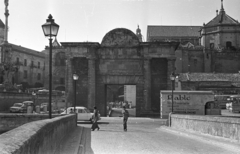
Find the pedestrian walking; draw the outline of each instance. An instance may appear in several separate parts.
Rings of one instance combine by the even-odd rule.
[[[125,106],[123,106],[122,114],[123,116],[123,127],[124,131],[127,131],[127,123],[129,115],[128,109],[127,111]]]
[[[100,127],[98,126],[98,122],[96,121],[98,121],[100,117],[99,116],[99,111],[98,111],[96,106],[95,105],[94,110],[93,114],[94,112],[92,119],[93,119],[93,123],[91,129],[93,131],[97,128],[99,131]]]

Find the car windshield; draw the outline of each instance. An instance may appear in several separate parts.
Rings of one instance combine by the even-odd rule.
[[[17,107],[21,107],[23,105],[19,103],[16,103],[12,106]]]

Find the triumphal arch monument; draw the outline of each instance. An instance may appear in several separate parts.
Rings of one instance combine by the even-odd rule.
[[[102,116],[106,116],[108,114],[109,104],[111,109],[116,108],[116,114],[118,108],[127,103],[129,110],[135,110],[132,114],[135,116],[144,116],[144,114],[151,112],[160,112],[160,90],[170,90],[171,88],[170,74],[175,70],[175,51],[179,44],[178,42],[140,42],[137,36],[130,30],[123,28],[118,28],[110,31],[104,36],[101,43],[93,42],[61,42],[61,44],[64,48],[67,60],[65,76],[66,101],[70,102],[74,104],[75,92],[74,88],[75,84],[73,81],[72,74],[75,73],[80,77],[76,83],[76,106],[84,106],[91,109],[96,105]]]

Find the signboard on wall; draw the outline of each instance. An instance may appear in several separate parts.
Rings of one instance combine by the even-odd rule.
[[[162,118],[168,118],[170,112],[172,112],[172,105],[173,107],[173,111],[174,113],[183,114],[205,115],[205,104],[208,102],[214,101],[214,95],[212,91],[174,91],[173,94],[173,105],[172,102],[172,91],[161,91],[160,94],[161,117]]]

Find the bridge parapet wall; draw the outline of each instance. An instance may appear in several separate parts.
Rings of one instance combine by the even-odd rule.
[[[54,154],[61,144],[62,140],[71,132],[77,127],[76,122],[76,116],[74,115],[65,115],[67,116],[62,116],[51,119],[48,119],[31,122],[23,125],[0,135],[0,150],[2,154],[43,154],[41,153],[48,154]]]
[[[20,126],[27,123],[34,121],[42,120],[50,118],[48,114],[20,114],[4,113],[0,113],[0,134],[11,130]],[[52,117],[53,117],[62,116],[58,114],[53,114]]]
[[[175,129],[179,129],[188,131],[192,131],[200,133],[207,134],[214,136],[217,136],[230,139],[236,141],[240,142],[240,119],[237,117],[231,117],[213,116],[209,116],[189,115],[184,115],[172,114],[171,117],[171,127]]]

